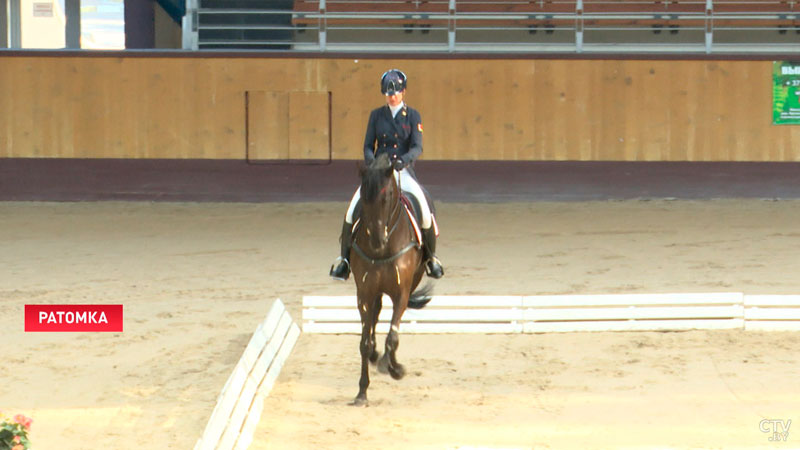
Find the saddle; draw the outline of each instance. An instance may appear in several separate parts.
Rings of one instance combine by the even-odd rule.
[[[416,229],[421,231],[421,226],[422,220],[419,203],[416,198],[409,191],[403,191],[402,197],[410,204],[409,208],[413,212],[413,216],[416,221],[415,225]],[[439,234],[438,224],[436,220],[436,212],[433,200],[429,192],[424,186],[420,186],[422,190],[430,210],[432,225],[434,229],[434,234],[437,238]]]
[[[416,239],[421,247],[423,243],[420,224],[422,221],[421,212],[419,203],[415,197],[406,191],[403,191],[400,200],[403,205],[406,212],[409,216],[413,228],[415,232]]]
[[[402,195],[400,197],[400,201],[406,214],[408,215],[418,244],[422,247],[423,243],[420,224],[422,221],[420,206],[418,201],[413,195],[406,191],[402,191]],[[357,231],[361,222],[360,213],[360,201],[356,208],[356,219],[351,230],[351,242],[354,238]]]

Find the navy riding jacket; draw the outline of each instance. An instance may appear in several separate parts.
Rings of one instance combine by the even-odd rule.
[[[372,111],[368,122],[364,144],[364,155],[366,163],[371,163],[380,153],[388,153],[391,158],[400,158],[406,166],[410,166],[419,156],[422,152],[422,126],[420,113],[405,104],[393,119],[389,105],[385,105]]]

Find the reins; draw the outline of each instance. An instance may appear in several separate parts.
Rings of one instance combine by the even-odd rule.
[[[401,211],[402,202],[400,198],[402,192],[399,188],[399,182],[398,185],[398,190],[396,202],[394,207],[392,211],[389,216],[389,220],[391,221],[393,216],[394,216],[398,213],[391,228],[388,232],[386,236],[387,241],[392,234],[400,223],[400,216],[399,214]]]
[[[360,257],[374,265],[377,264],[384,264],[395,260],[415,247],[419,247],[419,244],[413,241],[398,252],[391,256],[378,259],[368,256],[358,245],[354,238],[352,247]],[[398,214],[401,210],[402,202],[401,198],[402,192],[400,179],[399,175],[396,184],[397,192],[395,204],[389,216],[389,220],[392,220],[392,217],[396,216],[394,223],[386,236],[387,241],[392,234],[397,228],[401,220],[402,214]]]

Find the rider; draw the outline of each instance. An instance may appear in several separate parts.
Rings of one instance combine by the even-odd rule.
[[[387,104],[372,111],[367,126],[364,147],[365,163],[370,164],[379,154],[386,153],[394,160],[395,177],[399,176],[403,190],[412,194],[417,200],[421,210],[424,260],[427,274],[434,278],[441,278],[444,274],[441,263],[435,255],[436,237],[436,227],[430,206],[413,170],[413,163],[422,152],[422,137],[423,129],[419,112],[404,103],[404,96],[407,85],[406,75],[398,69],[390,69],[381,76],[381,91],[386,97]],[[341,233],[341,255],[337,260],[336,265],[331,267],[330,276],[339,280],[347,280],[350,273],[349,255],[352,242],[352,235],[355,211],[360,198],[360,188],[355,192],[346,214]]]

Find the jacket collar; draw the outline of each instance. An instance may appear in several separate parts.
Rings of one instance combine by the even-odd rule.
[[[386,118],[393,128],[398,135],[402,135],[403,131],[401,125],[404,117],[407,117],[407,107],[405,106],[400,110],[395,118],[392,117],[391,111],[388,105],[385,105],[384,109],[384,113]],[[406,115],[402,114],[406,111]]]
[[[395,119],[399,116],[403,117],[407,116],[408,106],[403,102],[402,106],[398,112],[398,116],[393,117],[391,109],[388,104],[384,105],[384,114],[388,116],[389,119]]]

